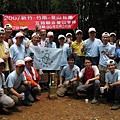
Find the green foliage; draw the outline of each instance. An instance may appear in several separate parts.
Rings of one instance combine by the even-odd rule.
[[[99,37],[101,37],[102,32],[106,31],[110,32],[115,31],[116,33],[120,33],[120,1],[118,0],[102,0],[98,1],[94,0],[0,0],[0,14],[11,13],[15,14],[20,13],[18,14],[22,13],[47,14],[74,14],[74,13],[79,15],[79,28],[83,30],[84,32],[84,36],[87,37],[87,32],[89,27],[94,27],[99,31],[98,36]]]

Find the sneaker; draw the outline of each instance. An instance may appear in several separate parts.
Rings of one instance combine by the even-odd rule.
[[[40,101],[40,97],[37,95],[35,96],[36,100]]]
[[[96,104],[97,103],[97,99],[94,98],[91,102],[92,104]]]
[[[22,104],[25,106],[32,106],[32,103],[27,101],[22,101]]]
[[[118,104],[114,104],[111,108],[111,110],[116,110],[120,109],[120,105]]]

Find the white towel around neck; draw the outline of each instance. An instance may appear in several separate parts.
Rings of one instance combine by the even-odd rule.
[[[34,76],[33,75],[33,79],[28,69],[25,67],[25,71],[27,74],[28,75],[32,78],[30,79],[32,79],[36,80],[36,76],[34,68],[32,66],[31,69]]]

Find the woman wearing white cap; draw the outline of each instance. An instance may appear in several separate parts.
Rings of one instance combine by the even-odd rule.
[[[68,44],[64,43],[65,39],[65,36],[63,35],[59,35],[58,37],[59,45],[60,43],[59,48],[62,49],[62,56],[60,60],[60,67],[62,68],[67,65],[68,65],[67,59],[68,55],[70,55],[72,53],[72,49],[70,48]]]
[[[56,48],[56,44],[57,43],[53,42],[54,38],[54,33],[50,31],[47,33],[48,40],[49,38],[48,48]]]
[[[31,89],[31,93],[34,99],[39,100],[41,99],[39,97],[38,94],[41,90],[41,88],[39,84],[40,79],[40,75],[38,73],[36,68],[32,67],[32,63],[33,61],[31,57],[27,57],[24,59],[25,63],[25,68],[24,72],[27,80],[30,81],[31,81],[31,87],[32,85]]]

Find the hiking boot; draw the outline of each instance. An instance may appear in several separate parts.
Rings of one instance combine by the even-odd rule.
[[[91,102],[92,104],[96,104],[97,103],[97,99],[95,97]]]
[[[111,108],[111,110],[116,110],[120,109],[120,105],[118,104],[114,104]]]

